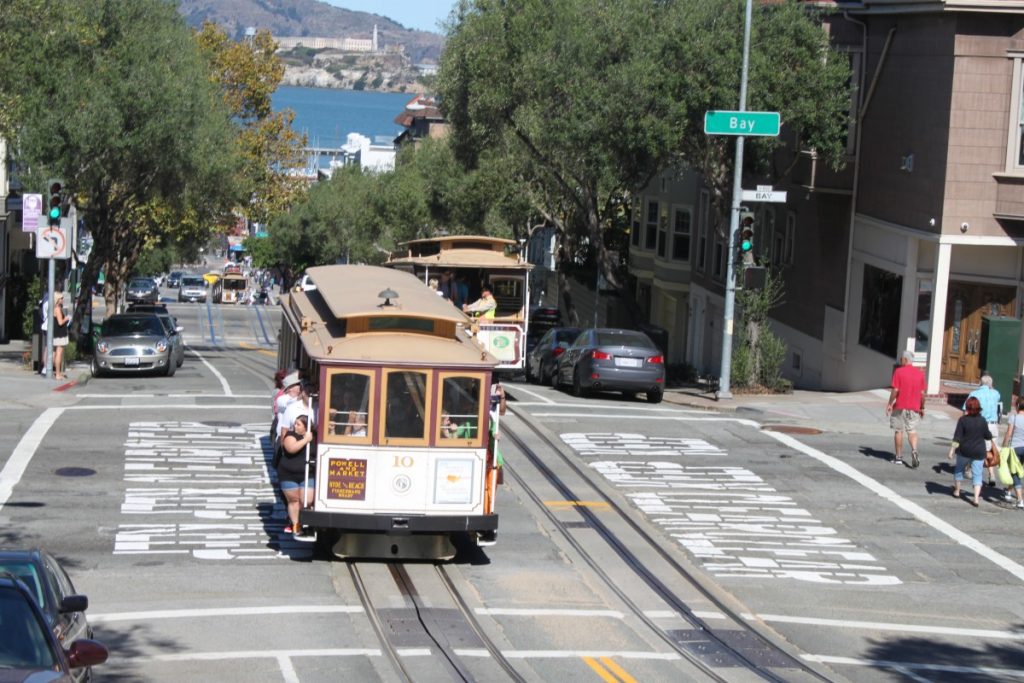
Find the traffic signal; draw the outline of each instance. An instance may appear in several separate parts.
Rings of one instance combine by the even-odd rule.
[[[59,225],[63,213],[64,191],[64,184],[62,180],[56,179],[50,179],[47,184],[48,192],[47,217],[49,225]]]
[[[755,217],[753,212],[746,209],[741,209],[740,213],[738,243],[739,251],[744,263],[753,264],[753,259]]]

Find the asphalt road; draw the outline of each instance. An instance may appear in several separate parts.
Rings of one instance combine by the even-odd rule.
[[[577,399],[553,390],[511,382],[502,445],[509,471],[498,495],[500,528],[497,545],[481,550],[465,547],[447,568],[484,632],[525,680],[758,680],[752,670],[706,653],[692,618],[745,644],[737,650],[778,680],[814,679],[750,640],[755,632],[815,669],[825,681],[1020,680],[1024,649],[1020,528],[1024,515],[992,504],[977,510],[952,500],[940,458],[928,456],[920,470],[894,468],[882,459],[890,438],[884,424],[866,431],[819,423],[822,434],[767,432],[751,418],[605,397]],[[66,393],[58,404],[29,409],[8,402],[0,432],[0,465],[9,494],[0,487],[0,536],[5,547],[45,546],[64,562],[77,586],[90,597],[89,617],[112,659],[97,670],[97,681],[273,681],[400,680],[385,655],[345,563],[326,559],[281,533],[284,511],[268,482],[266,442],[279,313],[273,308],[169,303],[190,345],[184,365],[174,377],[97,378]],[[408,564],[419,598],[396,585],[395,571],[383,563],[358,563],[416,681],[453,680],[440,655],[455,652],[474,681],[508,678],[456,620],[429,564]],[[441,623],[448,642],[415,636],[414,620]],[[676,606],[655,589],[659,583],[682,602]]]

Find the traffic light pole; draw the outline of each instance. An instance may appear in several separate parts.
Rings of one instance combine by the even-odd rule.
[[[731,399],[731,360],[733,341],[735,297],[737,278],[737,251],[735,247],[738,230],[742,196],[742,173],[744,149],[744,135],[736,137],[732,201],[730,213],[730,226],[727,252],[728,256],[728,265],[725,292],[724,313],[718,399]],[[747,83],[748,79],[750,38],[752,15],[752,0],[746,0],[742,66],[739,103],[739,112],[746,111]]]

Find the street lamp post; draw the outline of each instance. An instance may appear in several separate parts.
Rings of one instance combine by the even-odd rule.
[[[742,182],[742,172],[744,149],[744,135],[739,135],[736,140],[729,236],[727,244],[728,264],[725,293],[723,327],[718,399],[731,399],[731,359],[733,340],[735,297],[737,277],[736,270],[736,251],[734,247],[739,225],[739,214],[741,210]],[[739,106],[739,112],[746,111],[746,104],[749,61],[749,52],[752,12],[752,0],[746,0]]]

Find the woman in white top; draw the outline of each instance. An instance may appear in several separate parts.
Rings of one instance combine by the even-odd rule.
[[[1019,458],[1024,457],[1024,396],[1017,398],[1016,411],[1008,417],[1008,426],[1003,445],[1011,447]],[[1008,488],[1004,494],[1006,502],[1012,502],[1016,499],[1016,507],[1024,509],[1024,491],[1022,491],[1022,479],[1014,472],[1013,477],[1012,489]]]

